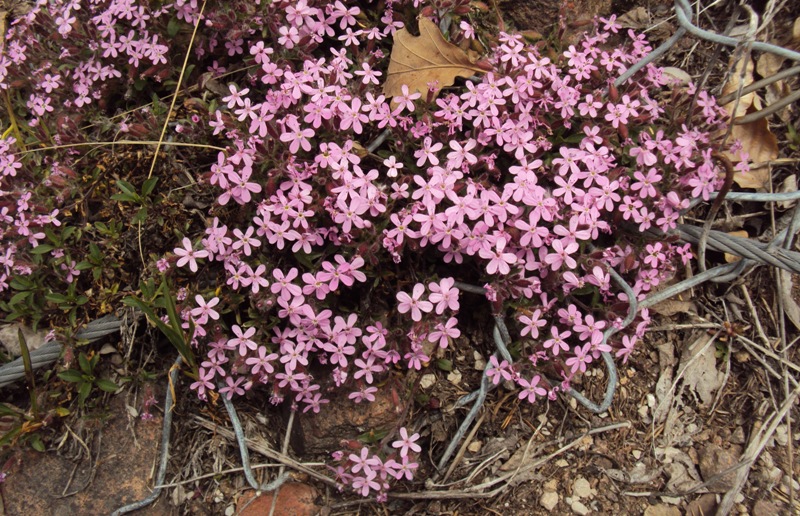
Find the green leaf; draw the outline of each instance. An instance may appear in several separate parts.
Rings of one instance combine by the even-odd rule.
[[[42,443],[41,436],[37,433],[30,435],[29,440],[32,448],[36,451],[40,452],[40,453],[45,451],[45,447],[43,441]]]
[[[55,408],[55,414],[59,417],[66,417],[70,415],[71,411],[65,407],[59,407]]]
[[[19,304],[27,298],[33,295],[32,291],[28,290],[28,291],[19,292],[13,296],[9,301],[9,305],[12,306]]]
[[[133,296],[127,297],[122,302],[127,305],[141,310],[156,327],[166,336],[193,371],[196,372],[196,363],[193,352],[187,342],[180,325],[180,318],[177,313],[174,300],[170,294],[168,288],[166,281],[164,281],[158,291],[163,295],[161,299],[165,302],[171,325],[167,325],[156,315],[151,306],[139,299]]]
[[[169,20],[167,29],[169,38],[174,38],[179,31],[182,25],[177,19],[173,17]]]
[[[159,178],[157,177],[152,177],[145,181],[142,187],[142,197],[145,197],[151,194],[154,189]]]
[[[48,301],[52,303],[57,304],[69,303],[69,298],[60,293],[50,292],[45,295],[45,297]]]
[[[146,206],[142,206],[137,212],[136,214],[131,220],[132,223],[135,224],[141,223],[145,221],[147,217],[147,208]]]
[[[441,370],[449,372],[453,370],[453,365],[451,361],[447,359],[438,359],[436,362],[437,367]]]
[[[67,382],[76,383],[84,381],[84,378],[81,372],[73,369],[69,369],[58,373],[57,376],[61,379]]]
[[[90,362],[85,353],[81,352],[78,358],[78,362],[81,370],[87,375],[92,376],[93,372],[93,368]]]
[[[45,254],[51,251],[56,248],[52,245],[48,244],[41,244],[29,251],[32,254],[36,255],[40,255]]]
[[[22,425],[17,425],[10,430],[0,438],[0,447],[4,447],[9,444],[13,442],[16,438],[21,433]]]
[[[92,382],[85,382],[80,384],[78,391],[78,401],[81,406],[83,406],[86,400],[91,392],[92,386]]]
[[[9,416],[7,415],[17,416],[19,415],[17,411],[16,411],[10,407],[4,404],[0,403],[0,416]]]
[[[95,385],[102,390],[111,393],[115,393],[119,388],[115,383],[109,380],[105,379],[98,379],[95,381]]]

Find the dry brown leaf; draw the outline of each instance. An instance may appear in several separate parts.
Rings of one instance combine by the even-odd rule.
[[[737,172],[734,177],[735,182],[741,187],[765,191],[770,177],[770,167],[766,164],[753,169],[752,165],[771,161],[778,157],[778,142],[774,134],[770,131],[767,119],[763,118],[752,123],[734,126],[731,133],[731,138],[741,140],[743,151],[748,154],[751,167],[750,172]],[[751,58],[740,59],[730,65],[734,68],[729,81],[723,89],[723,95],[738,92],[740,85],[745,86],[753,82],[754,63]],[[762,109],[761,99],[752,92],[741,97],[737,105],[735,100],[722,107],[735,118]],[[739,157],[726,152],[727,156],[734,162],[739,162]]]
[[[621,16],[617,18],[617,23],[621,25],[624,28],[630,28],[636,30],[642,30],[652,26],[650,14],[645,8],[640,6],[628,11]]]
[[[800,307],[793,294],[793,275],[788,271],[780,270],[781,278],[781,289],[778,293],[783,300],[783,305],[784,311],[789,319],[795,326],[796,328],[800,329]]]
[[[795,21],[793,25],[792,37],[795,42],[800,42],[800,17],[798,17]]]
[[[735,231],[726,233],[731,236],[744,238],[748,238],[749,236],[748,232],[744,230],[739,230]],[[732,263],[741,260],[741,257],[727,253],[724,253],[724,259],[726,263]]]
[[[410,93],[417,92],[427,94],[430,83],[437,83],[439,89],[452,85],[456,77],[469,77],[477,73],[483,73],[487,71],[475,64],[463,50],[445,40],[437,25],[428,19],[420,17],[419,22],[420,35],[415,37],[405,29],[396,32],[383,92],[388,97],[402,95],[402,86],[407,85]]]
[[[735,173],[734,181],[742,188],[752,188],[762,191],[766,191],[771,172],[769,165],[762,165],[754,169],[752,165],[768,162],[778,158],[778,141],[776,136],[770,131],[767,118],[765,118],[746,124],[734,126],[731,134],[733,138],[741,141],[743,150],[748,153],[751,166],[751,171]],[[734,155],[732,159],[737,159]]]
[[[739,90],[740,84],[744,87],[752,83],[753,79],[754,63],[749,57],[745,59],[740,58],[736,59],[734,55],[728,68],[733,67],[729,81],[725,84],[721,96],[726,96],[733,93],[734,94]],[[741,96],[737,104],[735,100],[723,106],[726,112],[732,114],[735,107],[736,110],[735,116],[738,117],[745,115],[750,107],[756,103],[756,109],[760,109],[760,104],[756,96],[755,91],[751,93]]]

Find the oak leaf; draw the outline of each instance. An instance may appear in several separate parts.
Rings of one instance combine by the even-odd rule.
[[[383,88],[384,95],[391,98],[402,94],[402,86],[407,85],[409,93],[418,92],[426,96],[431,82],[437,84],[437,90],[452,85],[457,77],[467,77],[488,71],[473,62],[464,51],[446,40],[437,26],[429,19],[422,17],[418,19],[420,35],[415,37],[405,29],[396,32],[386,79]]]

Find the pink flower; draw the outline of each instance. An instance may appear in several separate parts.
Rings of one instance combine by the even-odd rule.
[[[397,440],[392,443],[392,448],[399,448],[401,457],[404,457],[408,455],[409,450],[416,453],[421,452],[421,447],[416,442],[419,438],[421,434],[417,433],[409,436],[407,429],[404,427],[400,427],[400,435],[401,439]]]
[[[519,394],[519,399],[527,399],[529,403],[534,403],[537,396],[544,396],[547,394],[547,390],[542,387],[537,386],[541,380],[541,375],[535,375],[530,382],[521,377],[517,382],[523,389]]]
[[[397,310],[401,313],[406,313],[411,311],[412,320],[419,322],[422,318],[422,312],[428,313],[433,310],[433,305],[430,301],[425,301],[421,299],[425,291],[425,287],[423,283],[419,283],[414,286],[411,297],[405,292],[398,292],[396,297],[399,302]]]
[[[196,324],[203,325],[208,321],[209,317],[214,320],[218,320],[221,315],[212,308],[221,302],[218,297],[213,297],[207,304],[202,296],[198,294],[195,298],[198,307],[191,310],[190,313],[194,319]]]
[[[258,348],[258,344],[250,339],[256,334],[256,327],[250,327],[244,332],[239,325],[234,325],[231,329],[236,336],[235,338],[228,340],[227,346],[231,349],[236,349],[238,346],[238,352],[240,356],[245,356],[249,350],[255,350]]]
[[[182,241],[183,248],[179,247],[174,249],[175,254],[180,257],[177,263],[177,267],[182,267],[188,263],[189,267],[192,272],[197,272],[198,266],[196,259],[208,257],[208,252],[205,250],[194,251],[191,242],[188,238],[184,237]]]
[[[441,349],[443,349],[447,347],[449,339],[453,339],[458,338],[461,334],[460,330],[456,326],[458,322],[455,317],[451,317],[445,324],[439,323],[435,327],[434,331],[429,334],[428,338],[430,342],[438,342]]]

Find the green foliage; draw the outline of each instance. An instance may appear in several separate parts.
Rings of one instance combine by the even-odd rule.
[[[83,408],[94,387],[106,392],[113,393],[119,389],[118,385],[107,379],[99,378],[95,372],[95,370],[100,358],[99,354],[88,357],[85,353],[81,352],[78,357],[78,361],[79,369],[68,369],[58,373],[58,377],[65,382],[74,383],[78,393],[78,403]]]
[[[171,294],[169,285],[165,277],[158,290],[154,290],[152,283],[142,282],[140,289],[142,293],[143,299],[132,296],[124,298],[123,303],[142,311],[155,326],[163,333],[189,366],[194,377],[198,376],[196,360],[187,335],[191,335],[195,332],[191,323],[188,332],[184,332],[181,326],[181,318],[177,311],[175,296]],[[164,322],[155,312],[156,308],[164,309],[168,317],[168,323]]]

